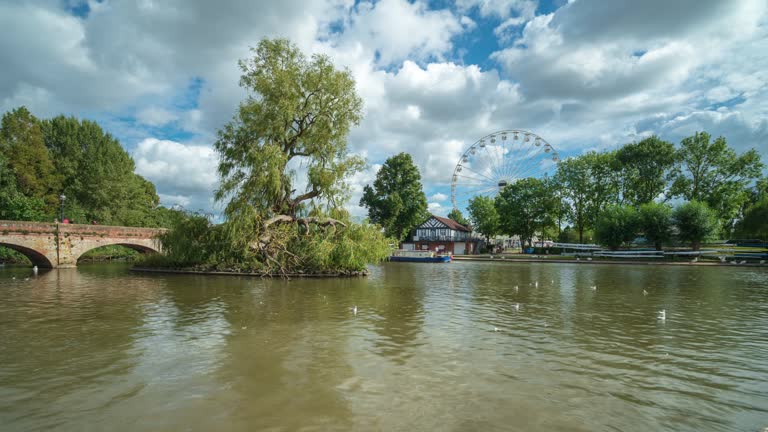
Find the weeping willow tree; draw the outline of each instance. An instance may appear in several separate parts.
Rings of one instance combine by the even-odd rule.
[[[217,201],[225,202],[226,230],[233,249],[245,253],[255,253],[267,269],[283,272],[305,267],[324,269],[338,267],[359,268],[361,262],[381,259],[387,240],[373,227],[350,227],[349,216],[341,206],[349,197],[347,179],[366,165],[362,159],[349,153],[347,139],[350,129],[362,120],[362,101],[356,92],[354,80],[349,70],[337,70],[326,55],[314,55],[308,58],[290,41],[264,39],[252,51],[253,57],[239,62],[242,73],[239,85],[248,91],[248,96],[240,105],[234,118],[219,131],[215,147],[220,159],[218,170],[221,182],[215,196]],[[348,242],[356,237],[358,248]],[[346,248],[348,252],[339,252],[336,247]],[[333,264],[326,259],[337,259]]]

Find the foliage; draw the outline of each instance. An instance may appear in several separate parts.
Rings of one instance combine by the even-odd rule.
[[[717,215],[713,210],[708,207],[706,203],[697,201],[691,201],[678,206],[673,213],[673,221],[677,231],[677,235],[680,240],[691,243],[693,250],[699,250],[701,243],[714,237],[718,231]]]
[[[422,189],[420,174],[410,155],[406,153],[401,153],[395,156],[388,158],[377,173],[373,186],[366,185],[360,202],[360,206],[367,208],[370,221],[383,227],[387,235],[401,241],[412,229],[428,217],[426,197]]]
[[[487,242],[489,242],[491,237],[494,237],[499,234],[499,216],[495,204],[494,199],[487,196],[480,195],[470,199],[468,206],[468,211],[473,224],[473,229],[485,236]]]
[[[598,216],[606,205],[618,202],[619,182],[616,169],[616,153],[602,153],[590,152],[583,155],[565,160],[559,163],[554,183],[563,197],[571,203],[571,219],[579,235],[579,243],[583,243],[584,237],[584,231],[594,226]]]
[[[612,250],[616,250],[624,244],[629,242],[635,237],[638,225],[638,214],[634,207],[623,205],[609,205],[601,213],[597,221],[595,228],[595,236],[598,242],[607,246]]]
[[[531,246],[533,237],[537,232],[541,232],[547,227],[553,225],[553,218],[552,214],[555,203],[549,181],[533,178],[526,178],[517,181],[505,187],[496,198],[495,206],[499,215],[499,224],[501,232],[508,235],[519,235],[522,243],[526,242]]]
[[[736,231],[735,236],[739,238],[768,240],[768,195],[761,200],[749,207],[746,211],[742,220],[739,221],[736,227]]]
[[[283,214],[295,216],[308,200],[316,201],[323,200],[331,208],[338,207],[347,196],[346,179],[365,166],[359,157],[349,155],[346,141],[350,128],[361,120],[362,101],[356,92],[354,81],[349,70],[337,71],[326,55],[315,55],[308,60],[296,46],[283,39],[263,39],[254,50],[254,58],[238,62],[242,71],[240,85],[252,93],[240,106],[234,119],[219,131],[215,147],[220,157],[219,170],[221,183],[216,195],[217,200],[228,200],[225,213],[230,221],[237,222],[250,214],[249,208],[256,209],[258,213],[266,216]],[[297,173],[293,170],[299,166],[306,171],[306,190],[297,194],[294,185]]]
[[[37,120],[24,106],[4,114],[0,134],[0,187],[0,217],[18,220],[51,220],[59,218],[61,203],[59,196],[64,193],[64,218],[86,224],[93,220],[105,225],[157,226],[155,212],[159,200],[153,184],[134,173],[135,163],[118,142],[95,123],[62,116],[47,120]]]
[[[662,250],[662,243],[672,239],[672,208],[665,204],[649,202],[640,206],[638,214],[638,228],[644,234],[645,238],[654,244],[656,250]]]
[[[132,261],[136,259],[140,254],[140,252],[130,248],[119,245],[110,245],[93,249],[86,252],[79,258],[79,261],[103,261],[121,259]]]
[[[625,145],[616,151],[616,158],[621,175],[623,200],[628,204],[637,205],[651,202],[665,192],[669,180],[676,161],[676,155],[674,145],[655,136],[651,136],[638,142]]]
[[[99,125],[91,121],[62,116],[58,116],[41,122],[45,143],[55,164],[57,172],[61,179],[60,192],[66,196],[65,205],[65,217],[86,223],[93,220],[105,225],[156,226],[154,213],[159,201],[154,185],[135,173],[135,164],[133,160],[116,139],[103,131]]]
[[[332,217],[348,226],[326,229],[311,224],[308,232],[295,224],[282,224],[270,228],[271,246],[275,252],[267,260],[252,247],[254,235],[259,231],[261,224],[257,213],[252,214],[254,222],[250,225],[225,223],[220,225],[212,225],[206,217],[193,213],[185,213],[161,239],[164,250],[164,255],[149,255],[141,258],[141,265],[153,267],[178,268],[194,268],[199,270],[253,272],[269,275],[291,273],[349,273],[363,270],[368,263],[380,262],[388,256],[390,239],[386,238],[377,226],[369,224],[352,224],[344,211],[334,211]]]
[[[226,223],[213,226],[207,218],[195,214],[183,215],[163,214],[174,226],[162,239],[166,255],[145,260],[143,265],[153,265],[227,271],[254,272],[266,275],[304,273],[348,273],[363,270],[368,263],[381,261],[389,254],[389,241],[376,226],[353,224],[342,205],[348,194],[347,179],[365,165],[361,159],[348,153],[346,140],[350,127],[360,121],[362,104],[349,71],[337,71],[326,56],[316,55],[308,60],[296,47],[285,40],[263,39],[254,51],[254,59],[239,62],[243,73],[240,84],[253,93],[240,106],[236,117],[220,131],[215,147],[220,156],[219,173],[222,182],[215,198],[228,201],[225,209]],[[306,171],[306,191],[296,194],[297,168]]]
[[[40,199],[44,201],[48,213],[53,215],[53,210],[58,202],[57,192],[60,182],[43,141],[43,135],[38,121],[24,106],[3,114],[0,130],[0,153],[6,156],[7,165],[14,174],[16,186],[19,192],[30,199]]]
[[[459,209],[454,208],[449,212],[447,216],[448,218],[457,222],[462,225],[467,226],[469,225],[469,221],[467,220]]]
[[[689,201],[698,201],[706,203],[715,212],[721,228],[727,233],[730,231],[744,203],[750,199],[746,187],[750,182],[760,177],[761,170],[764,166],[757,151],[752,149],[740,155],[728,146],[724,137],[719,137],[712,142],[710,135],[705,132],[698,132],[691,136],[683,139],[677,156],[681,164],[680,171],[674,179],[671,189],[673,195],[682,197]]]

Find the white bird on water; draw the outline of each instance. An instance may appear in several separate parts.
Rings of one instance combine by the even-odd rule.
[[[597,289],[597,287],[598,286],[595,285],[591,286],[591,289],[594,291],[598,290]]]
[[[499,328],[498,327],[494,327],[494,332],[498,332],[499,330]]]
[[[36,274],[38,273],[38,268],[35,264],[35,266],[33,266],[33,273]]]
[[[516,303],[512,304],[512,306],[515,311],[519,311],[520,309],[520,305],[519,303]]]
[[[647,296],[648,294],[648,293],[644,288],[643,293],[643,295]]]
[[[357,315],[358,309],[356,305],[349,309],[353,310],[352,311],[354,315]]]
[[[514,291],[517,292],[519,291],[519,286],[517,285],[514,286]]]
[[[535,281],[534,284],[535,287],[538,288],[538,281]]]
[[[663,309],[662,310],[658,312],[658,320],[663,321],[667,320],[666,319],[666,311],[667,310]]]

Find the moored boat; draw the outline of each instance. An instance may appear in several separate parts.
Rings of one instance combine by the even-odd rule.
[[[433,251],[398,250],[394,250],[389,259],[390,261],[401,262],[428,262],[432,263],[451,262],[453,256],[440,254]]]

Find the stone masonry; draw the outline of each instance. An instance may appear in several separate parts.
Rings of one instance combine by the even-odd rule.
[[[0,245],[17,251],[25,255],[38,267],[55,268],[75,267],[80,256],[91,249],[109,245],[120,245],[144,252],[159,252],[162,248],[157,236],[166,230],[162,229],[93,225],[28,222],[14,221],[0,221]]]

